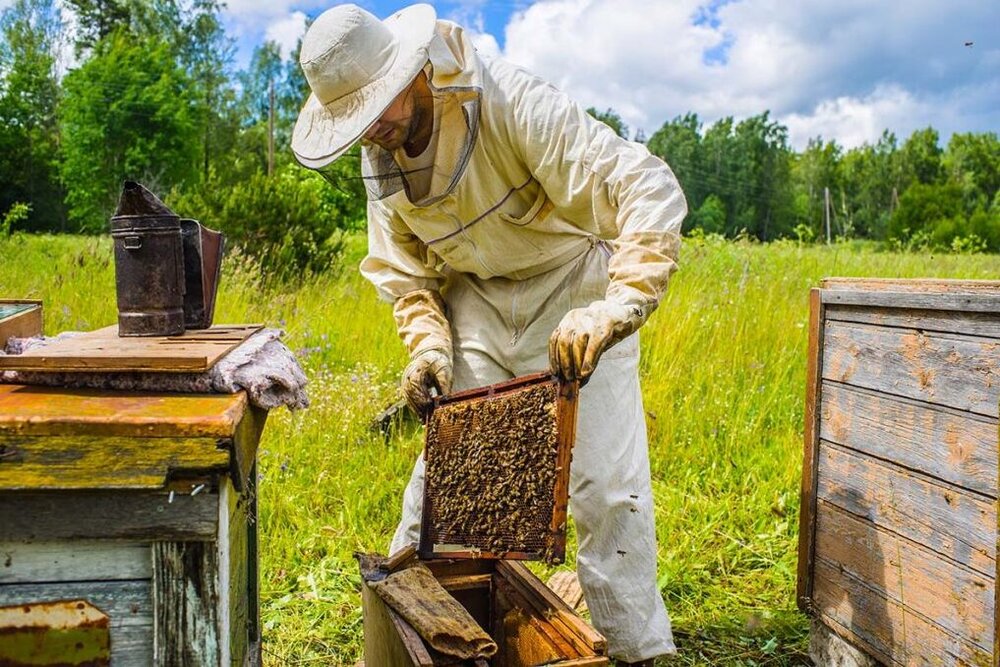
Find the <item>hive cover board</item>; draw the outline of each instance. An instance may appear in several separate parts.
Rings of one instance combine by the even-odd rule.
[[[482,388],[461,392],[438,399],[427,423],[425,451],[426,466],[420,548],[421,558],[491,558],[544,560],[550,563],[562,563],[565,552],[565,530],[571,450],[574,442],[578,383],[564,383],[547,374],[537,374]]]

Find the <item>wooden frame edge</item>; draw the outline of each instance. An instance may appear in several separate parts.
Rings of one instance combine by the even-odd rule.
[[[816,501],[818,446],[820,387],[822,376],[822,351],[824,312],[821,288],[813,288],[810,292],[809,338],[808,349],[803,444],[803,465],[800,496],[799,535],[796,598],[798,607],[805,613],[811,613],[812,582],[815,542]]]

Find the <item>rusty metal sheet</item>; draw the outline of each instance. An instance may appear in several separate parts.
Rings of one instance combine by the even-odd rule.
[[[247,398],[243,392],[235,394],[195,394],[141,393],[116,391],[56,388],[16,385],[0,385],[0,439],[5,435],[79,435],[149,437],[232,437],[247,408]]]
[[[74,600],[0,607],[0,665],[5,667],[66,666],[104,666],[110,664],[110,620],[108,616],[85,600]]]

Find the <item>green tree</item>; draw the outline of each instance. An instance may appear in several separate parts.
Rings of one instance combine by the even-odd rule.
[[[846,206],[843,187],[841,181],[840,163],[842,155],[842,149],[835,141],[825,142],[820,137],[809,140],[805,150],[793,158],[791,169],[798,204],[796,214],[799,223],[807,226],[815,237],[825,237],[826,203],[826,193],[828,189],[831,198],[830,207],[836,212],[832,217],[837,224],[831,223],[832,231],[847,236],[852,228],[849,210]]]
[[[0,30],[4,39],[0,42],[0,211],[7,211],[15,202],[22,201],[29,205],[30,214],[20,226],[33,230],[61,228],[64,218],[56,164],[59,138],[56,116],[59,96],[56,72],[56,55],[62,24],[61,14],[54,0],[18,0],[0,15]]]
[[[925,184],[935,183],[941,180],[942,174],[942,151],[939,145],[939,137],[937,131],[930,127],[914,131],[901,148],[902,174],[906,184],[914,182]]]
[[[994,132],[987,133],[956,133],[952,135],[943,158],[943,168],[948,179],[961,185],[966,200],[987,209],[1000,191],[1000,141]]]
[[[709,191],[705,185],[705,180],[701,178],[703,169],[701,162],[701,124],[696,114],[690,113],[679,116],[666,123],[649,138],[647,146],[651,152],[664,160],[672,169],[683,189],[690,208],[695,211],[702,205]]]
[[[868,144],[849,150],[840,161],[840,181],[846,195],[847,207],[846,213],[858,235],[869,238],[885,239],[888,222],[903,189],[903,179],[899,153],[895,135],[885,130],[875,145]]]
[[[61,121],[63,138],[61,176],[66,188],[70,218],[79,230],[103,230],[114,206],[121,183],[126,178],[139,180],[156,192],[164,192],[174,185],[190,182],[196,177],[200,143],[196,118],[197,100],[191,98],[192,87],[188,75],[176,62],[170,44],[154,37],[137,38],[118,31],[107,38],[98,51],[80,67],[66,75]]]
[[[133,14],[137,6],[135,0],[66,0],[67,4],[72,8],[76,17],[76,38],[75,47],[78,56],[91,49],[115,31],[129,28],[133,19]]]

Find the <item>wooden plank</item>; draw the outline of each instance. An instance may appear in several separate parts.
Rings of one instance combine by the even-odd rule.
[[[489,588],[492,581],[492,576],[488,574],[481,574],[477,575],[463,575],[443,576],[437,578],[442,587],[447,591],[451,592],[474,589]]]
[[[162,337],[118,337],[117,324],[54,342],[21,354],[0,357],[0,369],[45,372],[195,372],[206,372],[220,359],[260,329],[262,325],[217,325],[207,330],[190,331],[178,336]]]
[[[5,584],[124,579],[148,579],[152,577],[150,543],[106,541],[84,541],[0,542],[0,582]]]
[[[86,600],[110,617],[111,645],[111,660],[113,665],[146,665],[153,664],[152,620],[153,616],[150,580],[69,583],[65,582],[36,584],[0,584],[0,606],[5,606],[72,599]]]
[[[0,493],[0,541],[26,541],[105,538],[143,540],[214,540],[218,524],[218,495],[207,489],[195,495],[175,493],[172,502],[169,493],[149,492],[63,492],[58,494]]]
[[[897,466],[861,455],[823,440],[820,444],[818,498],[927,547],[940,554],[987,576],[994,577],[995,569],[997,515],[995,502]]]
[[[513,584],[540,614],[542,618],[549,620],[581,654],[594,653],[603,653],[607,647],[605,638],[580,618],[565,602],[549,589],[522,563],[511,561],[498,561],[497,566],[497,573]]]
[[[824,439],[918,471],[995,499],[998,485],[997,419],[939,407],[934,405],[826,381],[823,385],[820,435]]]
[[[23,338],[41,335],[43,330],[42,305],[40,301],[22,301],[0,300],[0,352],[4,351],[8,339],[14,337]]]
[[[232,656],[231,660],[241,663],[248,650],[251,638],[250,631],[250,578],[248,546],[248,528],[249,524],[248,507],[249,497],[237,494],[227,479],[226,491],[223,495],[224,502],[220,503],[220,513],[226,513],[225,521],[228,525],[225,538],[220,530],[219,554],[220,562],[224,559],[228,562],[228,591],[222,591],[221,599],[227,599],[228,603],[219,615],[225,617],[223,628],[228,628],[229,646]],[[220,515],[220,526],[223,519]]]
[[[77,436],[6,436],[0,443],[0,491],[49,491],[99,489],[162,489],[172,480],[229,472],[230,454],[226,440],[210,438],[156,438]]]
[[[940,628],[977,645],[985,651],[991,651],[993,646],[994,578],[950,562],[923,546],[896,535],[824,502],[819,502],[817,514],[817,557],[840,572],[847,572],[889,599],[920,615]]]
[[[967,293],[924,293],[900,291],[849,291],[823,290],[823,299],[825,304],[831,305],[836,304],[883,308],[896,308],[988,313],[1000,312],[1000,294],[994,293],[971,294]]]
[[[821,283],[821,287],[826,290],[849,291],[891,291],[928,294],[1000,294],[1000,280],[934,279],[832,277],[824,279]]]
[[[237,491],[244,491],[246,487],[248,478],[255,463],[258,446],[269,411],[250,404],[243,414],[236,428],[232,444],[233,455],[231,477]]]
[[[245,392],[233,394],[198,394],[148,393],[102,390],[72,389],[0,384],[0,443],[9,435],[23,436],[34,435],[56,436],[85,435],[143,437],[232,437],[247,408],[248,402]]]
[[[980,667],[991,664],[991,655],[974,644],[958,638],[930,622],[920,615],[887,598],[847,572],[842,572],[821,560],[817,560],[813,603],[821,621],[852,643],[886,664],[901,665],[945,665]]]
[[[852,385],[977,413],[996,418],[1000,399],[1000,341],[948,334],[900,330],[853,323],[827,322],[824,335],[823,378]]]
[[[817,409],[821,396],[822,359],[824,310],[818,289],[811,289],[810,294],[810,310],[805,409],[805,425],[803,439],[803,471],[800,490],[800,506],[796,596],[798,608],[808,613],[812,590],[812,564],[814,559],[815,519],[819,426]]]
[[[215,544],[200,542],[154,542],[153,547],[153,590],[154,610],[153,639],[154,664],[163,665],[220,665],[218,614],[218,561]]]
[[[983,313],[927,310],[923,309],[881,308],[833,304],[828,304],[826,308],[826,320],[831,320],[926,331],[933,331],[991,338],[1000,338],[1000,313],[993,312]]]

